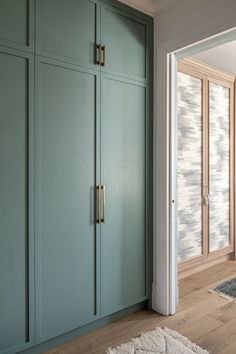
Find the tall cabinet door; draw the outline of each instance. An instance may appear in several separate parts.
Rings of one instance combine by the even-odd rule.
[[[104,78],[102,88],[104,97],[103,102],[102,133],[102,182],[106,188],[105,222],[102,226],[102,252],[101,256],[102,266],[102,313],[105,315],[141,300],[146,294],[146,259],[145,204],[145,102],[146,93],[145,87],[108,78]]]
[[[37,244],[37,308],[38,340],[46,339],[77,327],[95,319],[97,315],[97,306],[98,300],[96,294],[97,285],[96,242],[96,223],[94,219],[94,199],[96,180],[96,154],[97,148],[95,143],[96,127],[96,92],[98,88],[96,74],[75,68],[69,68],[49,60],[37,58],[37,110],[36,125],[37,137],[36,146],[37,206],[36,232]]]
[[[147,98],[146,71],[146,39],[147,26],[139,19],[106,4],[102,4],[101,39],[102,44],[105,48],[105,64],[102,68],[102,118],[101,139],[102,143],[101,158],[101,181],[105,186],[106,190],[105,205],[105,221],[102,225],[101,244],[101,278],[102,314],[106,315],[143,300],[146,295],[146,137],[147,109],[148,105]]]
[[[29,171],[32,165],[29,159],[29,131],[32,117],[28,105],[30,101],[28,87],[32,88],[29,81],[30,69],[32,61],[21,53],[11,50],[0,51],[0,105],[1,109],[0,120],[0,163],[1,167],[0,180],[0,302],[0,353],[4,352],[8,349],[22,350],[29,342],[32,335],[30,329],[32,312],[33,282],[32,276],[33,272],[32,265],[33,249],[30,222],[29,208],[33,207],[29,202],[29,185],[32,181]]]
[[[0,0],[0,7],[0,353],[11,353],[23,350],[32,345],[34,338],[34,227],[33,223],[34,215],[34,143],[33,95],[34,85],[33,79],[34,67],[33,49],[34,43],[33,23],[34,21],[33,0]]]

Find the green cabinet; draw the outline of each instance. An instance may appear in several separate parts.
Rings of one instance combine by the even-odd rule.
[[[16,353],[83,326],[148,299],[150,292],[149,248],[152,235],[150,231],[151,196],[151,115],[152,19],[113,0],[2,0],[0,4],[0,105],[1,109],[0,122],[0,196],[0,354]],[[105,185],[105,192],[96,188]],[[97,221],[100,212],[103,220]],[[32,351],[39,352],[37,348],[33,347]]]

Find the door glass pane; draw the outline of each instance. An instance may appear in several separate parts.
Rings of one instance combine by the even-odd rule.
[[[215,251],[229,245],[229,158],[230,130],[229,119],[229,89],[220,85],[209,83],[209,142],[209,160],[210,167],[209,176],[209,187],[210,201],[209,216],[210,222],[209,226],[210,240],[210,252]]]
[[[186,74],[179,72],[177,81],[178,103],[177,154],[177,219],[178,241],[178,261],[184,261],[202,254],[202,205],[201,201],[202,181],[202,80]]]

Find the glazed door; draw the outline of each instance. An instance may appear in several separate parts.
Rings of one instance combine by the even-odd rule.
[[[234,151],[234,77],[191,61],[186,60],[179,63],[178,82],[178,114],[177,173],[178,197],[177,210],[178,216],[177,220],[178,238],[178,260],[180,264],[180,269],[184,270],[198,265],[202,262],[208,262],[218,257],[232,253],[234,249],[233,231],[234,225],[234,194],[233,171],[234,165],[233,161]]]

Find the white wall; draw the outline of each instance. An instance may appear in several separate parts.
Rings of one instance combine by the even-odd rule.
[[[169,136],[170,132],[169,111],[170,105],[168,91],[169,75],[167,61],[168,57],[167,54],[174,51],[236,26],[236,0],[183,0],[167,10],[155,16],[155,33],[154,37],[155,41],[154,76],[154,270],[153,293],[153,309],[163,314],[167,315],[175,312],[175,300],[173,297],[172,286],[171,269],[170,267],[173,262],[173,251],[170,257],[170,227],[171,223],[170,216],[171,208],[173,208],[172,199],[175,199],[175,194],[171,195],[169,185],[170,181],[169,176],[170,156],[170,141]]]

